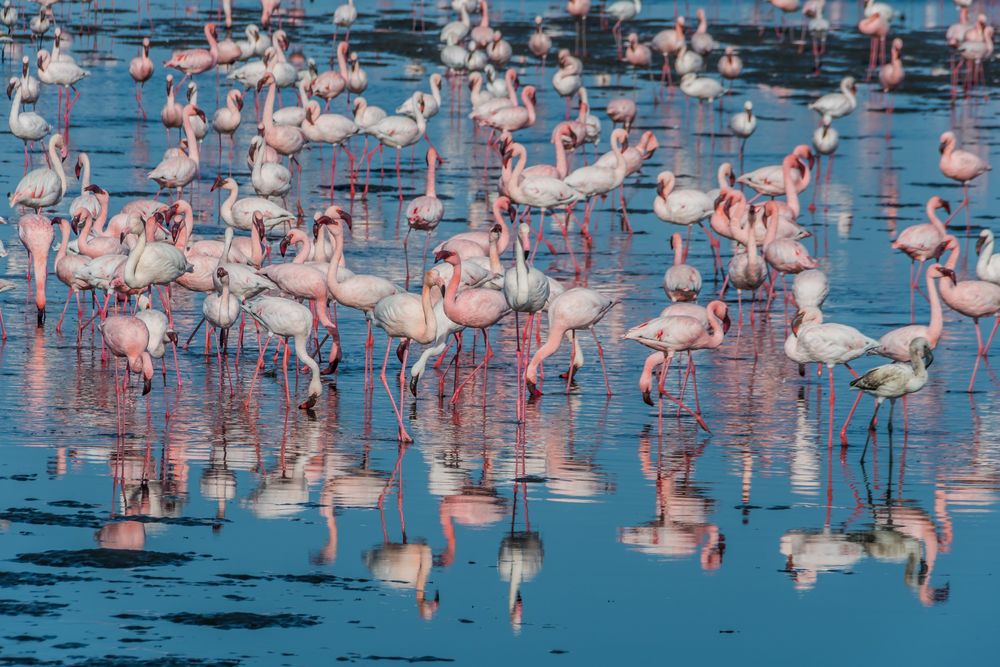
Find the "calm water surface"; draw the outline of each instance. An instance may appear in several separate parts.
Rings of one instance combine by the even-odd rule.
[[[614,396],[606,398],[592,341],[583,338],[586,365],[568,395],[553,377],[566,362],[566,350],[552,360],[546,395],[530,406],[523,431],[514,422],[513,323],[494,333],[499,357],[454,409],[435,398],[436,372],[429,372],[407,410],[415,444],[399,449],[390,405],[381,387],[365,399],[361,365],[364,324],[355,312],[340,311],[346,362],[311,416],[285,408],[280,378],[268,374],[249,410],[242,403],[253,364],[241,364],[234,398],[198,342],[180,354],[182,389],[157,380],[149,400],[130,398],[125,438],[117,438],[111,366],[101,364],[99,342],[53,331],[65,288],[50,275],[50,322],[41,332],[23,279],[26,259],[13,224],[0,230],[11,251],[0,271],[19,285],[2,302],[10,337],[0,349],[0,655],[7,664],[166,662],[281,664],[382,658],[487,663],[607,664],[625,657],[719,663],[741,660],[834,665],[848,659],[897,664],[991,662],[999,648],[995,630],[1000,484],[1000,397],[994,370],[981,370],[974,395],[964,393],[974,356],[972,324],[949,311],[928,387],[909,401],[909,433],[879,434],[877,454],[858,464],[870,402],[864,401],[846,449],[831,447],[825,378],[801,378],[780,351],[785,328],[781,312],[697,358],[708,435],[668,410],[661,425],[635,389],[645,350],[619,339],[627,328],[659,312],[671,229],[651,214],[656,172],[672,169],[684,185],[712,186],[717,165],[738,155],[722,121],[676,94],[654,107],[654,84],[614,62],[612,40],[592,19],[586,82],[598,111],[613,96],[634,95],[640,106],[639,130],[654,129],[662,147],[627,191],[635,236],[626,239],[606,204],[596,212],[596,245],[578,279],[566,254],[539,253],[539,267],[569,284],[577,280],[623,299],[600,325]],[[826,315],[876,336],[911,320],[907,259],[888,247],[897,230],[924,220],[923,203],[935,193],[958,203],[962,193],[937,172],[937,136],[949,127],[988,159],[997,107],[992,95],[950,100],[943,31],[955,16],[949,2],[899,2],[907,79],[890,119],[874,86],[862,85],[858,111],[836,123],[843,140],[827,182],[816,192],[817,211],[802,216],[833,285]],[[70,168],[78,150],[90,152],[95,181],[113,193],[113,206],[154,191],[144,177],[169,144],[157,117],[164,98],[162,67],[144,91],[149,121],[137,122],[127,65],[149,24],[137,31],[133,4],[119,2],[97,35],[84,33],[79,2],[56,10],[74,36],[72,52],[91,73],[73,115]],[[739,45],[748,70],[725,103],[727,115],[751,98],[761,121],[744,157],[747,169],[774,162],[809,137],[816,120],[804,105],[850,72],[863,81],[868,43],[856,33],[858,2],[828,2],[835,27],[823,73],[815,77],[810,58],[749,26],[756,3],[709,2],[716,40]],[[451,18],[428,6],[428,32],[413,33],[406,3],[363,2],[351,40],[370,76],[369,101],[391,109],[438,68],[436,27]],[[428,132],[446,158],[437,187],[448,211],[437,237],[487,225],[486,193],[494,190],[497,167],[470,126],[465,82],[457,82]],[[402,281],[401,224],[393,177],[375,175],[373,198],[352,203],[356,224],[347,249],[351,266]],[[199,234],[221,235],[213,176],[229,172],[249,186],[244,150],[254,129],[246,110],[234,161],[210,133],[195,201]],[[163,62],[173,46],[199,45],[210,3],[153,2],[155,62]],[[519,64],[522,82],[539,84],[540,120],[522,136],[533,160],[551,160],[548,136],[565,111],[544,73],[532,61]],[[294,46],[326,66],[333,3],[307,3],[307,21],[283,19]],[[493,17],[521,54],[536,12],[564,16],[560,4],[497,1]],[[313,148],[303,153],[302,205],[308,216],[328,203],[330,153]],[[973,186],[969,234],[995,224],[998,200],[986,176]],[[7,133],[0,139],[7,191],[21,177],[21,143]],[[174,310],[183,336],[198,322],[201,297],[177,290]],[[673,21],[674,2],[644,7],[640,32],[646,39]],[[696,234],[691,259],[707,278],[703,301],[714,291],[708,245]],[[404,154],[404,197],[423,189],[422,159]],[[202,74],[200,104],[210,115],[226,90]],[[546,23],[558,46],[572,45],[573,24],[563,17]],[[835,418],[838,429],[852,397],[840,368]],[[55,121],[55,91],[47,89],[38,110]],[[236,24],[253,21],[252,3],[237,2]],[[336,201],[349,205],[342,156]],[[21,55],[21,42],[6,51],[8,76]],[[927,304],[919,296],[913,305],[917,322],[927,321]]]

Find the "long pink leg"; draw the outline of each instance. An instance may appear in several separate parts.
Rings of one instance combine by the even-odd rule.
[[[974,318],[977,340],[977,354],[972,374],[969,385],[967,389],[967,393],[972,393],[976,376],[980,362],[984,355],[984,350],[982,342],[982,338],[978,318]]]
[[[595,341],[597,349],[606,387],[607,396],[612,396],[612,391],[610,386],[609,379],[605,363],[603,348],[599,341],[593,328],[589,329]],[[574,348],[574,354],[575,352],[575,346]]]
[[[406,431],[403,422],[401,413],[397,406],[396,402],[387,380],[386,371],[393,340],[390,336],[387,341],[386,351],[380,377],[384,387],[389,397],[398,422],[398,436],[401,442],[412,442],[412,439]]]
[[[269,334],[264,344],[261,348],[259,357],[255,368],[247,398],[244,404],[244,407],[248,408],[252,398],[256,382],[260,371],[264,364],[264,358],[268,347],[274,335],[269,333]]]
[[[840,430],[840,438],[842,446],[847,444],[846,431],[853,417],[855,411],[863,395],[860,391],[858,393],[854,401],[846,419]]]

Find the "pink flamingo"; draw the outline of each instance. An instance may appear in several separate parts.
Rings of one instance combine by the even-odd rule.
[[[486,0],[480,0],[479,5],[480,5],[481,17],[480,24],[472,28],[469,35],[472,41],[476,43],[480,48],[484,48],[491,42],[493,35],[493,28],[490,27],[488,5]]]
[[[632,66],[646,68],[650,67],[652,63],[652,51],[649,46],[640,43],[638,34],[633,32],[628,35],[626,49],[622,60]]]
[[[327,268],[326,283],[328,291],[337,303],[364,313],[367,325],[365,349],[366,388],[372,380],[372,357],[374,342],[371,329],[372,323],[371,315],[376,305],[383,299],[401,291],[395,284],[379,276],[366,274],[353,274],[345,275],[341,268],[344,256],[344,231],[341,222],[352,228],[352,217],[339,207],[331,207],[329,214],[319,217],[318,224],[329,227],[334,243],[334,253]],[[331,357],[331,361],[325,373],[335,372],[338,360]]]
[[[142,105],[142,90],[145,83],[152,77],[154,70],[154,63],[149,57],[150,41],[148,37],[144,37],[140,50],[140,54],[131,60],[129,66],[129,73],[137,85],[135,95],[138,107],[144,119],[147,117]]]
[[[436,253],[445,250],[457,251],[457,245],[476,246],[477,254],[484,257],[490,253],[491,235],[493,230],[475,230],[455,234],[432,249]],[[496,243],[497,255],[504,254],[511,242],[511,232],[503,217],[504,212],[510,215],[512,210],[510,198],[502,195],[494,199],[492,207],[494,226],[500,226],[500,231]],[[462,256],[462,252],[457,253]]]
[[[427,247],[432,233],[440,223],[444,214],[444,207],[442,201],[436,196],[435,181],[436,164],[441,161],[436,150],[432,147],[427,150],[426,158],[427,168],[426,186],[424,195],[415,198],[406,206],[406,215],[408,223],[408,229],[404,239],[404,252],[407,282],[409,278],[408,249],[408,239],[410,234],[414,229],[427,232],[424,247],[424,262],[426,262]]]
[[[967,392],[972,393],[980,360],[986,357],[997,329],[1000,325],[1000,285],[980,280],[957,281],[952,265],[956,263],[960,250],[956,243],[946,267],[940,268],[938,272],[945,278],[940,283],[941,299],[953,310],[961,314],[972,318],[975,326],[977,339],[977,355]],[[995,323],[984,347],[979,322],[982,317],[995,317]]]
[[[971,152],[956,148],[957,141],[954,132],[948,131],[941,135],[939,149],[941,156],[939,162],[939,167],[943,175],[962,184],[963,188],[963,201],[956,211],[968,205],[969,201],[968,187],[969,182],[986,172],[991,170],[991,166],[981,158]]]
[[[63,321],[71,299],[75,295],[77,300],[78,314],[78,326],[82,326],[83,320],[83,313],[79,295],[79,291],[87,291],[92,289],[90,285],[76,276],[77,272],[83,268],[89,261],[86,257],[78,254],[71,254],[67,253],[71,230],[75,231],[76,227],[64,218],[54,217],[51,225],[60,225],[61,241],[54,260],[54,271],[59,280],[65,284],[68,289],[66,302],[56,327],[56,332],[60,334]]]
[[[683,301],[696,301],[702,285],[702,279],[699,271],[694,267],[686,263],[686,254],[684,244],[680,233],[671,234],[670,244],[674,254],[673,264],[664,272],[663,283],[663,290],[672,302]]]
[[[494,130],[513,132],[533,126],[536,120],[535,104],[536,90],[534,86],[527,86],[523,89],[521,98],[525,106],[508,106],[498,109],[488,116],[479,118],[478,122],[480,126],[490,127]]]
[[[174,78],[172,74],[166,75],[166,90],[167,98],[161,110],[161,121],[167,130],[175,128],[181,128],[183,121],[183,107],[175,101],[175,93]]]
[[[868,79],[879,64],[886,64],[885,44],[889,31],[889,24],[880,13],[873,13],[862,18],[858,24],[858,29],[862,34],[870,37],[870,51],[868,69]]]
[[[769,200],[765,205],[765,223],[768,230],[764,240],[764,256],[766,261],[776,272],[781,274],[783,293],[784,295],[785,274],[796,274],[805,270],[817,268],[818,264],[817,260],[809,255],[808,250],[796,240],[787,238],[777,239],[778,226],[777,211],[777,203]],[[769,297],[773,297],[774,281],[773,278]]]
[[[536,16],[534,20],[535,26],[535,31],[529,39],[528,44],[529,51],[537,58],[541,59],[541,66],[544,70],[547,56],[552,47],[552,40],[550,36],[544,32],[542,25],[543,21],[541,16]]]
[[[456,389],[450,401],[452,405],[456,403],[462,388],[481,370],[487,373],[489,360],[494,357],[487,330],[512,311],[503,292],[492,289],[468,287],[459,292],[461,279],[462,263],[460,256],[455,252],[444,250],[435,254],[435,261],[445,261],[454,267],[451,278],[446,286],[443,304],[446,316],[458,325],[479,330],[483,333],[486,351],[483,360]],[[460,343],[456,356],[462,348]],[[442,285],[443,279],[438,278]]]
[[[742,175],[737,179],[737,183],[747,185],[761,195],[773,197],[782,195],[786,193],[786,186],[784,182],[784,160],[781,164],[762,167]],[[796,191],[801,194],[808,186],[810,181],[810,171],[816,159],[808,145],[803,144],[795,147],[791,155],[795,155],[799,160],[807,164],[801,179],[797,180]]]
[[[267,94],[262,122],[264,129],[263,135],[267,144],[281,155],[292,157],[300,152],[305,142],[305,138],[300,128],[294,126],[278,125],[273,122],[275,100],[277,88],[277,83],[273,74],[269,72],[262,77],[257,85],[257,92],[261,91],[265,85],[269,86]]]
[[[177,189],[177,198],[180,198],[184,187],[188,186],[197,178],[200,160],[199,142],[195,136],[190,117],[197,116],[205,123],[206,119],[204,112],[190,104],[184,108],[183,117],[183,126],[187,139],[188,153],[166,157],[148,174],[147,178],[156,182],[160,188]]]
[[[911,291],[917,286],[920,274],[927,260],[940,258],[946,248],[948,237],[947,225],[951,218],[943,222],[938,217],[934,211],[942,208],[951,215],[951,209],[949,203],[938,196],[933,196],[928,200],[925,209],[929,222],[910,226],[903,230],[897,238],[891,244],[892,249],[902,251],[911,258],[911,272],[910,285]],[[914,275],[914,263],[920,261],[920,266]]]
[[[756,291],[765,281],[768,271],[766,260],[758,254],[756,234],[752,233],[746,233],[746,244],[741,251],[734,254],[729,263],[727,275],[729,283],[736,287],[738,298],[738,333],[742,324],[742,290],[750,290],[756,301]],[[751,304],[751,324],[753,324],[754,312],[754,304]],[[804,272],[796,275],[796,285],[798,282],[798,278],[808,272]],[[796,287],[793,283],[793,293]]]
[[[662,67],[660,80],[661,86],[666,82],[673,86],[669,57],[680,52],[682,48],[686,48],[685,27],[685,17],[678,16],[674,26],[663,30],[656,34],[652,41],[653,48],[660,52],[665,60]]]
[[[879,346],[875,352],[880,355],[902,362],[910,359],[909,349],[910,343],[917,337],[925,338],[928,342],[931,349],[935,349],[943,331],[943,317],[942,308],[935,279],[939,278],[944,275],[939,265],[931,265],[926,274],[926,284],[930,305],[930,321],[928,325],[907,325],[888,332],[879,339]]]
[[[595,290],[582,287],[568,289],[551,300],[548,309],[549,331],[545,342],[534,354],[525,371],[525,380],[529,394],[534,398],[538,398],[542,393],[537,386],[537,368],[544,360],[557,352],[566,333],[573,332],[573,339],[575,344],[576,331],[588,329],[594,338],[597,347],[605,382],[607,395],[612,394],[605,365],[603,349],[594,330],[595,325],[620,301],[608,297]],[[567,392],[576,370],[571,358],[570,369],[567,375]]]
[[[53,222],[40,214],[28,214],[21,217],[18,221],[18,237],[28,253],[31,266],[27,274],[30,281],[33,269],[35,280],[35,302],[37,310],[37,328],[43,328],[46,314],[46,284],[48,260],[48,255],[54,240]]]
[[[902,64],[901,55],[903,44],[901,39],[895,38],[892,43],[890,61],[882,66],[879,71],[879,80],[883,93],[895,91],[902,84],[905,74]],[[892,105],[890,105],[890,114],[892,111]]]
[[[277,11],[282,0],[260,0],[261,4],[261,14],[260,23],[265,28],[270,28],[271,18]]]
[[[567,0],[566,10],[568,14],[574,18],[576,26],[575,52],[586,54],[587,50],[586,43],[586,18],[589,13],[591,4],[590,0]]]
[[[128,371],[143,375],[143,396],[151,391],[154,368],[151,356],[147,349],[149,342],[149,330],[141,320],[132,316],[111,316],[104,319],[99,326],[104,343],[114,357],[126,359]],[[116,394],[122,402],[121,394],[122,388],[118,384],[116,376]]]
[[[437,287],[439,276],[432,270],[424,274],[422,290],[420,296],[407,292],[401,292],[384,297],[377,303],[372,311],[372,320],[374,324],[385,331],[387,335],[387,345],[381,373],[381,380],[392,404],[398,423],[398,437],[401,442],[413,442],[403,425],[402,412],[405,381],[406,363],[410,341],[425,345],[435,340],[437,329],[437,322],[431,296],[431,290]],[[393,338],[404,338],[402,349],[402,365],[399,378],[400,401],[398,406],[390,390],[386,375],[386,371]]]
[[[164,67],[177,69],[185,73],[180,83],[191,76],[203,73],[215,67],[218,61],[218,49],[216,27],[214,23],[206,23],[204,27],[204,33],[210,49],[198,48],[176,51],[172,54],[171,58],[164,63]]]
[[[379,140],[381,145],[396,149],[396,161],[397,181],[400,201],[402,197],[402,187],[400,163],[402,149],[417,144],[422,137],[426,137],[426,120],[423,114],[425,105],[422,92],[416,96],[413,112],[415,119],[402,115],[387,116],[376,123],[365,128],[366,132]],[[374,149],[364,156],[369,166]],[[367,196],[368,186],[366,181],[365,196]]]
[[[606,110],[609,117],[612,121],[613,125],[622,124],[627,133],[629,132],[637,114],[637,109],[635,101],[629,98],[619,97],[609,101]]]
[[[698,396],[695,367],[689,353],[688,371],[694,384],[696,406],[694,411],[683,402],[683,395],[674,398],[664,387],[670,364],[677,352],[690,352],[701,349],[716,349],[721,345],[729,328],[728,308],[724,302],[716,300],[706,306],[707,327],[698,318],[682,315],[671,315],[658,317],[630,329],[624,336],[654,350],[646,359],[639,381],[639,386],[644,402],[651,406],[652,373],[655,367],[661,363],[659,387],[659,394],[666,397],[695,418],[699,426],[707,432],[711,431],[702,418]]]

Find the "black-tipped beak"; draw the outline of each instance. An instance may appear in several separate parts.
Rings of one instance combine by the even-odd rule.
[[[144,396],[150,394],[152,386],[152,382],[150,378],[144,378],[142,395]]]
[[[646,390],[642,392],[642,398],[645,403],[650,406],[655,406],[651,398],[650,390]]]
[[[409,384],[409,388],[411,393],[415,398],[417,395],[417,388],[419,380],[419,376],[411,376]]]
[[[37,316],[37,328],[43,328],[45,323],[46,315],[46,311],[44,307],[38,309]]]
[[[172,330],[166,331],[166,336],[169,342],[176,345],[178,341],[178,336],[176,332]]]

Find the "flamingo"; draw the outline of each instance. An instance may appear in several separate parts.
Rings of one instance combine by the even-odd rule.
[[[967,392],[972,393],[980,360],[986,357],[997,329],[1000,325],[1000,285],[980,280],[971,280],[957,281],[954,270],[951,265],[957,261],[959,251],[957,243],[947,266],[938,269],[945,279],[940,281],[940,295],[944,303],[957,312],[973,319],[977,337],[977,355]],[[995,317],[995,323],[984,347],[979,324],[979,319],[985,317]]]
[[[408,292],[399,292],[382,298],[373,308],[371,316],[373,324],[384,330],[387,336],[387,345],[381,373],[381,380],[393,406],[398,423],[398,437],[401,442],[413,442],[404,426],[402,416],[403,387],[409,344],[412,340],[425,346],[435,340],[437,329],[437,322],[431,297],[431,290],[437,286],[439,276],[432,270],[425,273],[420,297]],[[389,388],[386,371],[393,338],[404,338],[402,362],[400,377],[400,403],[398,407]]]
[[[164,63],[164,67],[178,69],[184,73],[181,83],[188,77],[206,72],[214,68],[218,62],[218,48],[216,27],[214,23],[206,23],[203,29],[205,37],[209,45],[209,49],[198,48],[176,51],[172,54],[171,58]]]
[[[49,219],[36,213],[22,216],[18,221],[18,237],[28,253],[31,266],[28,272],[29,280],[33,269],[35,280],[35,302],[37,310],[37,328],[43,328],[46,315],[46,285],[48,257],[54,238],[53,224]]]
[[[146,115],[142,105],[142,92],[145,82],[151,78],[154,72],[154,62],[149,58],[150,42],[149,37],[144,37],[138,55],[130,61],[128,70],[131,77],[135,82],[135,96],[137,103],[139,109],[145,119]]]
[[[692,50],[703,56],[707,56],[717,45],[715,41],[708,31],[708,24],[706,15],[704,9],[698,8],[696,11],[696,17],[698,21],[698,25],[690,40]]]
[[[161,121],[167,130],[174,128],[181,128],[183,123],[184,115],[183,107],[175,101],[175,92],[174,79],[172,74],[166,75],[166,92],[167,96],[166,101],[161,110]]]
[[[81,194],[71,202],[69,209],[70,217],[74,217],[84,208],[88,209],[95,218],[100,213],[101,205],[95,193],[91,189],[91,165],[89,157],[86,152],[81,152],[78,156],[75,168],[75,174],[80,183]]]
[[[839,92],[829,93],[810,103],[808,108],[817,112],[821,117],[825,114],[829,114],[834,119],[850,114],[857,107],[856,92],[856,84],[854,78],[849,75],[842,79]]]
[[[927,260],[940,258],[947,246],[949,237],[947,227],[947,222],[942,222],[934,212],[939,209],[943,209],[951,215],[950,203],[935,195],[928,200],[925,207],[926,215],[929,222],[910,226],[904,229],[891,244],[892,250],[901,250],[911,258],[911,273],[910,286],[912,291],[918,283],[920,273],[923,269],[924,264]],[[916,260],[920,262],[920,266],[914,275],[913,264]]]
[[[984,228],[981,232],[976,244],[976,251],[979,257],[976,266],[976,274],[979,279],[997,284],[1000,284],[1000,253],[994,254],[994,236],[992,231]]]
[[[343,149],[347,154],[350,160],[350,166],[349,171],[353,174],[354,155],[347,148],[345,144],[349,139],[358,133],[360,129],[352,119],[339,114],[321,114],[319,102],[309,101],[306,107],[306,117],[302,125],[303,135],[310,141],[317,143],[327,143],[333,147],[333,156],[331,168],[331,179],[330,196],[333,196],[336,172],[336,157],[338,148]]]
[[[76,294],[78,310],[78,326],[83,326],[82,308],[78,292],[90,290],[90,285],[78,278],[76,273],[88,263],[89,259],[82,255],[67,252],[69,243],[71,230],[75,231],[75,226],[64,218],[55,217],[51,220],[52,226],[59,225],[61,234],[61,241],[54,260],[53,268],[58,279],[68,287],[66,302],[55,331],[60,334],[65,315],[71,298]]]
[[[160,188],[177,189],[177,197],[180,198],[183,188],[187,186],[197,178],[200,161],[199,143],[197,139],[190,119],[196,116],[205,122],[206,117],[203,111],[188,103],[183,112],[183,126],[187,141],[188,153],[165,158],[148,174],[147,178],[156,182]]]
[[[678,16],[673,27],[662,30],[652,38],[652,47],[661,53],[664,59],[664,63],[661,70],[661,86],[666,82],[673,86],[669,59],[670,55],[678,54],[682,48],[686,48],[685,25],[684,17]]]
[[[664,171],[657,175],[657,195],[653,203],[653,211],[659,219],[672,224],[688,227],[687,240],[687,245],[690,246],[690,230],[692,225],[701,223],[713,213],[713,203],[707,194],[700,190],[692,189],[675,190],[675,175],[669,171]]]
[[[604,195],[622,185],[627,174],[627,165],[623,155],[623,148],[628,148],[628,132],[624,129],[618,128],[613,131],[611,138],[611,146],[615,156],[615,165],[607,167],[596,164],[578,168],[566,176],[563,182],[578,192],[581,199],[586,199],[587,203],[583,228],[584,237],[589,239],[588,226],[594,198],[599,195]],[[628,225],[627,214],[623,211],[625,224]]]
[[[367,133],[378,139],[381,145],[396,149],[396,161],[397,181],[399,189],[399,198],[402,199],[402,187],[400,163],[402,148],[415,145],[422,136],[426,136],[426,122],[423,113],[425,103],[422,92],[416,96],[415,119],[400,115],[386,117],[371,126],[364,128]],[[365,156],[369,165],[374,149]],[[368,190],[368,185],[366,181],[365,196]]]
[[[750,290],[754,295],[759,287],[764,283],[768,272],[766,260],[758,252],[756,234],[752,233],[746,233],[746,244],[743,250],[734,254],[730,261],[727,274],[729,283],[737,289],[738,301],[738,331],[742,324],[742,290]],[[793,292],[800,276],[809,272],[804,272],[796,276],[796,281],[793,285]],[[751,304],[751,323],[753,323],[754,308]]]
[[[604,362],[603,349],[594,330],[596,325],[619,301],[590,288],[576,287],[564,292],[551,300],[548,306],[549,329],[545,343],[535,352],[525,371],[525,380],[529,394],[534,398],[538,398],[542,393],[537,386],[537,368],[544,360],[557,352],[566,333],[573,332],[574,345],[576,331],[587,329],[593,336],[598,350],[608,396],[612,394]],[[567,388],[572,381],[576,368],[571,359],[571,367],[567,377]]]
[[[795,275],[792,288],[795,305],[800,310],[808,307],[821,308],[825,302],[829,292],[829,281],[827,275],[820,269],[808,269]]]
[[[443,219],[444,211],[444,206],[441,200],[436,196],[435,181],[436,166],[440,159],[436,150],[431,146],[426,153],[427,174],[425,191],[424,195],[414,198],[406,207],[405,211],[408,223],[408,229],[404,239],[404,252],[407,280],[409,276],[408,253],[408,239],[410,234],[414,229],[427,232],[424,247],[424,261],[426,261],[426,250],[431,235]]]
[[[534,20],[535,26],[535,30],[530,37],[528,43],[528,48],[535,57],[541,59],[542,68],[544,69],[547,56],[552,47],[552,39],[543,29],[543,20],[541,16],[536,16]]]
[[[322,393],[322,384],[318,363],[308,354],[308,339],[313,329],[313,318],[308,308],[292,300],[279,297],[258,296],[252,300],[243,302],[241,306],[242,310],[267,330],[268,336],[261,350],[246,404],[249,405],[258,373],[263,364],[264,356],[272,338],[276,335],[286,340],[283,366],[286,394],[286,401],[291,404],[287,365],[290,350],[287,339],[292,339],[297,359],[311,370],[311,379],[308,387],[306,400],[299,404],[299,409],[312,410]]]
[[[784,181],[784,174],[786,170],[783,159],[781,164],[762,167],[742,175],[737,179],[737,183],[749,186],[760,195],[773,197],[787,194],[787,187]],[[800,144],[788,155],[794,155],[800,162],[804,161],[808,163],[801,178],[797,179],[795,189],[797,193],[801,193],[808,187],[810,179],[810,168],[814,163],[815,157],[808,145]]]
[[[48,155],[51,168],[44,167],[32,170],[22,178],[9,198],[9,203],[12,208],[18,204],[33,209],[38,213],[42,209],[58,205],[63,199],[66,189],[66,178],[62,163],[68,154],[63,136],[59,134],[55,134],[50,137],[48,144]]]
[[[621,27],[623,22],[634,19],[640,12],[642,7],[641,0],[617,0],[617,1],[605,6],[604,13],[611,16],[616,21],[612,28],[612,33],[616,41],[618,59],[621,59],[621,48],[622,42]]]
[[[646,358],[639,382],[639,386],[644,402],[651,406],[652,372],[656,365],[661,364],[659,388],[659,396],[666,396],[695,418],[699,426],[707,432],[711,432],[701,415],[698,397],[695,367],[689,355],[688,372],[692,377],[695,389],[696,407],[693,411],[683,401],[683,396],[674,398],[664,387],[670,364],[677,352],[689,352],[700,349],[717,349],[721,344],[729,328],[728,308],[723,301],[712,301],[706,308],[707,326],[697,318],[683,315],[670,315],[658,317],[632,328],[624,334],[624,339],[636,341],[655,351]]]
[[[478,329],[483,333],[486,351],[483,360],[456,389],[450,401],[452,405],[456,403],[461,390],[480,370],[487,371],[489,361],[494,355],[490,344],[488,329],[512,311],[503,292],[487,288],[477,288],[467,287],[459,292],[459,285],[461,281],[462,263],[461,257],[453,251],[443,250],[435,254],[435,261],[444,261],[454,266],[452,275],[446,286],[444,298],[444,312],[450,320],[461,326]],[[439,277],[438,282],[444,287],[444,280]]]
[[[344,248],[344,234],[342,222],[350,228],[352,224],[352,217],[337,206],[327,210],[331,215],[325,215],[318,218],[318,223],[329,228],[334,244],[334,253],[327,267],[325,275],[327,290],[338,304],[361,311],[365,316],[367,327],[367,335],[365,345],[365,358],[366,386],[370,380],[373,348],[374,342],[371,329],[372,323],[371,315],[376,305],[383,299],[401,291],[396,285],[377,275],[347,273],[343,270]],[[340,360],[331,357],[331,361],[325,373],[334,373]]]
[[[152,359],[148,349],[150,335],[147,326],[135,316],[111,316],[102,320],[99,327],[105,345],[112,355],[127,360],[127,370],[143,375],[143,396],[151,391],[154,369]],[[115,381],[116,394],[120,396],[123,385]]]
[[[567,0],[566,10],[575,19],[576,29],[576,33],[575,46],[578,53],[582,50],[585,55],[587,50],[586,43],[586,18],[589,13],[591,4],[590,0]]]
[[[21,111],[21,106],[23,102],[21,91],[22,84],[20,79],[12,77],[7,88],[8,97],[12,99],[8,125],[11,133],[24,143],[24,168],[26,173],[29,163],[28,142],[33,143],[42,139],[49,133],[51,128],[46,120],[40,115],[34,112]]]
[[[237,229],[248,230],[252,229],[254,213],[258,212],[262,214],[265,227],[268,231],[277,227],[291,224],[297,219],[294,214],[264,197],[249,197],[239,198],[239,185],[231,178],[223,178],[220,174],[213,183],[211,190],[222,189],[228,190],[229,194],[220,206],[220,216],[227,225]]]
[[[666,295],[672,302],[685,301],[696,301],[702,285],[702,279],[698,269],[686,263],[686,252],[680,233],[673,233],[670,239],[670,244],[674,254],[673,264],[665,271],[663,279],[663,288]]]
[[[956,212],[969,204],[968,183],[992,168],[988,163],[976,155],[968,151],[956,148],[957,140],[954,132],[948,131],[941,135],[939,149],[941,156],[939,162],[939,167],[943,175],[962,184],[963,188],[963,200]]]
[[[876,400],[875,410],[869,424],[869,435],[875,431],[878,410],[887,397],[890,401],[890,415],[887,428],[892,432],[892,418],[896,400],[903,396],[917,392],[924,387],[929,379],[927,369],[933,360],[933,354],[927,339],[917,338],[910,343],[910,356],[909,363],[897,362],[876,367],[851,382],[851,387],[874,396]],[[867,450],[868,438],[862,453],[862,461]]]
[[[72,62],[60,61],[55,61],[47,51],[41,49],[37,55],[38,78],[43,83],[64,87],[66,99],[63,122],[68,132],[70,123],[70,116],[72,108],[79,98],[80,93],[75,89],[75,84],[91,74]],[[75,95],[71,102],[70,89]]]
[[[216,270],[216,274],[221,284],[221,290],[212,292],[206,295],[202,305],[203,316],[207,322],[219,332],[218,348],[221,356],[228,356],[228,333],[233,324],[239,319],[241,311],[239,299],[230,293],[230,286],[229,275],[225,268],[220,266]]]
[[[936,280],[944,275],[941,271],[939,265],[930,266],[926,274],[926,285],[930,306],[930,321],[928,325],[907,325],[888,332],[879,339],[879,346],[875,352],[896,361],[902,362],[910,359],[909,347],[911,342],[918,337],[926,339],[931,349],[935,349],[943,331],[943,316],[941,302],[938,293]]]
[[[353,0],[349,0],[346,4],[338,5],[334,11],[333,20],[334,25],[339,28],[346,28],[345,41],[349,40],[351,27],[358,17],[358,13]],[[333,38],[336,39],[336,33]]]
[[[236,90],[232,90],[227,93],[225,106],[217,109],[213,116],[212,127],[220,136],[221,142],[221,135],[230,136],[231,146],[235,144],[235,134],[241,123],[241,114],[243,107],[243,92]],[[230,151],[230,159],[232,155],[232,151]]]

